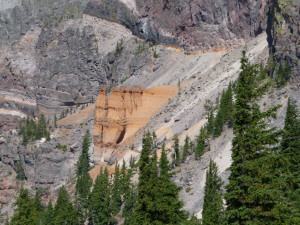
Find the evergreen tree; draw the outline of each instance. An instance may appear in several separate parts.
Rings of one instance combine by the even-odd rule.
[[[300,123],[299,112],[295,101],[290,98],[289,97],[285,121],[284,131],[281,143],[281,154],[284,156],[288,157],[288,162],[289,162],[287,166],[288,171],[291,172],[294,181],[293,188],[294,189],[300,188],[300,170],[299,172],[300,164]]]
[[[122,217],[124,217],[124,225],[129,225],[136,224],[135,219],[135,207],[137,200],[137,191],[134,185],[130,183],[124,194],[124,206],[122,214]]]
[[[48,204],[47,209],[46,209],[42,219],[42,222],[43,220],[42,224],[47,225],[54,225],[53,219],[54,221],[54,210],[52,205],[52,201],[50,200]]]
[[[214,116],[214,112],[211,108],[211,110],[208,116],[208,122],[206,127],[207,133],[208,135],[212,135],[214,132],[214,126],[215,120]]]
[[[257,74],[256,66],[251,65],[245,55],[245,50],[241,61],[241,67],[242,71],[240,72],[236,89],[235,118],[233,130],[235,135],[233,140],[232,155],[232,165],[230,166],[231,174],[229,178],[229,183],[226,187],[227,191],[225,198],[228,206],[226,211],[228,224],[283,224],[287,216],[288,212],[286,206],[279,200],[283,193],[278,188],[280,181],[278,178],[278,167],[276,164],[278,161],[278,157],[272,146],[277,146],[279,133],[273,128],[269,129],[266,120],[269,116],[276,117],[277,106],[265,112],[261,112],[257,104],[250,104],[255,96],[254,82],[253,81]]]
[[[175,135],[173,139],[174,143],[173,144],[174,156],[173,154],[174,162],[174,163],[176,166],[180,164],[180,147],[179,142],[178,135]]]
[[[89,153],[88,153],[91,142],[90,139],[90,134],[89,130],[87,130],[83,140],[82,147],[82,152],[80,156],[79,160],[77,164],[77,174],[78,176],[84,174],[89,171],[90,166],[89,165],[90,161],[89,157]]]
[[[111,206],[113,215],[115,215],[120,211],[122,203],[121,196],[121,187],[120,172],[118,163],[115,167],[114,181],[113,182],[112,189]]]
[[[74,209],[72,204],[68,193],[64,186],[60,188],[57,200],[54,208],[54,212],[53,214],[54,220],[53,218],[54,225],[68,224],[69,225],[75,225],[79,224],[78,221],[78,214],[77,210]]]
[[[42,213],[44,211],[44,207],[41,202],[41,194],[40,190],[37,190],[35,196],[33,200],[33,203],[35,208],[38,213]]]
[[[123,161],[121,173],[121,181],[123,198],[124,206],[122,213],[122,217],[124,218],[124,225],[130,225],[135,223],[135,219],[134,212],[135,206],[137,199],[137,194],[135,186],[131,183],[132,171],[131,169],[127,170],[126,169],[126,165],[124,159]]]
[[[89,153],[88,153],[90,145],[90,135],[89,130],[87,130],[83,140],[82,146],[82,150],[81,154],[77,163],[77,173],[76,194],[76,199],[75,206],[78,211],[80,215],[80,219],[82,223],[86,220],[87,216],[88,202],[88,198],[92,184],[92,180],[88,172],[90,168],[90,164]]]
[[[208,136],[207,135],[205,128],[201,127],[199,136],[198,136],[196,141],[197,141],[196,149],[195,154],[195,158],[198,159],[204,154],[204,151],[207,143],[206,143],[207,141],[206,140]]]
[[[295,101],[290,98],[289,97],[285,121],[283,136],[281,141],[280,150],[280,157],[286,159],[286,163],[282,166],[283,176],[287,181],[289,185],[285,190],[287,195],[288,201],[292,207],[292,211],[290,224],[296,224],[300,223],[300,174],[299,170],[300,166],[300,123],[299,112]]]
[[[175,185],[171,180],[172,174],[168,171],[170,170],[169,161],[168,161],[164,146],[163,145],[161,156],[159,163],[159,168],[160,172],[155,185],[152,185],[152,189],[154,193],[155,197],[153,203],[155,207],[153,207],[152,216],[152,224],[167,224],[171,225],[179,224],[187,219],[187,215],[185,211],[181,210],[183,206],[183,202],[179,200],[179,192],[180,188]]]
[[[152,205],[151,198],[151,191],[152,191],[149,187],[149,182],[151,175],[151,170],[150,165],[151,163],[150,154],[152,151],[152,139],[151,134],[148,132],[144,135],[142,143],[143,142],[142,150],[139,162],[139,173],[138,192],[137,203],[135,209],[135,224],[139,225],[140,224],[150,225],[151,223],[151,215],[149,211],[148,210],[151,206],[149,205]]]
[[[110,225],[117,224],[115,220],[112,216],[112,210],[110,204],[111,199],[110,198],[110,185],[108,172],[106,168],[105,167],[104,173],[101,168],[101,170],[95,181],[94,187],[90,197],[89,204],[90,207],[89,212],[89,224],[106,225]]]
[[[210,161],[209,167],[206,173],[206,181],[204,195],[204,201],[202,215],[202,224],[205,225],[214,225],[223,224],[223,218],[224,220],[223,211],[223,207],[222,192],[221,188],[223,184],[222,180],[221,179],[218,175],[218,168],[215,162],[211,160]]]
[[[226,89],[225,98],[225,108],[224,117],[226,122],[228,123],[228,124],[230,128],[233,124],[233,113],[234,111],[233,96],[232,86],[231,81],[230,83],[227,90]]]
[[[17,176],[16,178],[20,180],[25,180],[26,178],[25,171],[24,173],[23,165],[21,160],[19,160],[16,164],[16,170]]]
[[[188,136],[186,136],[185,141],[183,148],[182,158],[182,162],[184,162],[186,159],[189,153],[190,145],[190,140]]]
[[[121,193],[121,194],[125,194],[126,189],[128,188],[128,184],[127,180],[128,176],[127,177],[128,173],[127,175],[126,163],[124,159],[123,159],[121,171],[120,176]],[[130,183],[130,179],[129,177],[129,181]]]
[[[17,207],[13,216],[11,220],[11,225],[15,225],[34,224],[38,224],[39,218],[39,213],[36,208],[35,205],[34,201],[29,196],[29,191],[26,189],[21,188],[20,194],[16,201],[16,205]]]
[[[226,94],[224,90],[223,91],[221,97],[219,109],[215,119],[214,128],[214,137],[216,137],[220,136],[222,131],[223,131],[223,126],[225,121],[226,107]]]

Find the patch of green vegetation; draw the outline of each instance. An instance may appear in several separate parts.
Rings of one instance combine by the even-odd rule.
[[[59,142],[57,146],[58,149],[63,151],[64,153],[67,152],[67,146],[65,145],[61,145]]]

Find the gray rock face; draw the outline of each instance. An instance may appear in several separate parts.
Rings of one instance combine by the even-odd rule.
[[[84,13],[120,23],[129,28],[134,34],[146,39],[174,45],[178,45],[188,50],[226,48],[232,45],[239,43],[238,39],[243,39],[247,40],[262,32],[263,28],[263,10],[266,0],[251,0],[243,1],[221,0],[215,1],[201,0],[185,1],[181,0],[171,1],[154,1],[150,0],[136,1],[106,0],[91,0],[84,11]]]
[[[89,0],[75,1],[77,0],[52,0],[54,1],[42,0],[0,0],[0,37],[1,35],[0,43],[0,47],[16,41],[20,39],[29,30],[32,23],[39,21],[45,24],[55,23],[64,18],[73,18],[82,16],[82,11]]]
[[[270,48],[270,52],[274,55],[275,64],[284,63],[284,61],[288,61],[293,68],[293,74],[300,77],[300,22],[300,0],[283,0],[285,1],[273,0],[269,5],[266,11],[268,16],[267,21],[267,25],[268,40]]]
[[[94,33],[92,27],[86,25],[81,32],[78,27],[69,27],[63,31],[56,29],[48,28],[43,30],[36,45],[37,48],[42,57],[39,63],[39,71],[36,75],[40,87],[37,91],[37,101],[38,105],[49,110],[54,107],[59,106],[71,106],[77,104],[83,104],[91,101],[92,96],[97,96],[99,85],[105,85],[107,80],[105,76],[105,72],[101,64],[101,56],[98,51]]]
[[[14,200],[17,194],[19,186],[16,178],[17,174],[17,165],[20,161],[26,177],[24,183],[24,187],[29,189],[32,192],[38,189],[42,190],[46,202],[51,198],[56,200],[57,190],[63,185],[72,185],[72,179],[74,179],[76,171],[76,164],[80,155],[83,136],[88,128],[91,132],[93,128],[93,121],[89,121],[87,125],[83,126],[76,126],[72,129],[59,129],[52,133],[52,140],[48,142],[38,141],[32,142],[26,146],[22,145],[22,138],[15,132],[9,133],[5,133],[0,139],[0,205],[5,207]],[[67,151],[65,152],[61,149],[58,148],[58,144],[67,146]],[[9,206],[1,211],[3,212],[7,210],[11,213],[12,212]]]

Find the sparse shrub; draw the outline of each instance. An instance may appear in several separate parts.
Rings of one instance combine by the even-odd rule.
[[[122,53],[123,47],[124,38],[122,36],[122,38],[118,40],[115,52],[115,55],[120,55]]]
[[[187,187],[186,190],[187,194],[188,193],[191,191],[191,187]]]
[[[156,58],[160,57],[159,56],[156,51],[156,48],[155,48],[153,53],[153,57]]]
[[[63,151],[65,153],[67,150],[67,146],[65,145],[61,145],[59,142],[57,146],[58,149]]]

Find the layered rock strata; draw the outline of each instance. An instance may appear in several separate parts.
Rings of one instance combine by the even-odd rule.
[[[133,135],[141,128],[146,125],[149,120],[168,100],[174,96],[177,91],[177,87],[173,86],[162,86],[150,89],[145,89],[137,87],[125,87],[113,88],[109,97],[107,95],[107,91],[105,87],[100,88],[99,96],[96,105],[95,118],[94,141],[95,148],[94,151],[94,160],[97,162],[109,159],[115,149],[122,145],[125,141]]]

